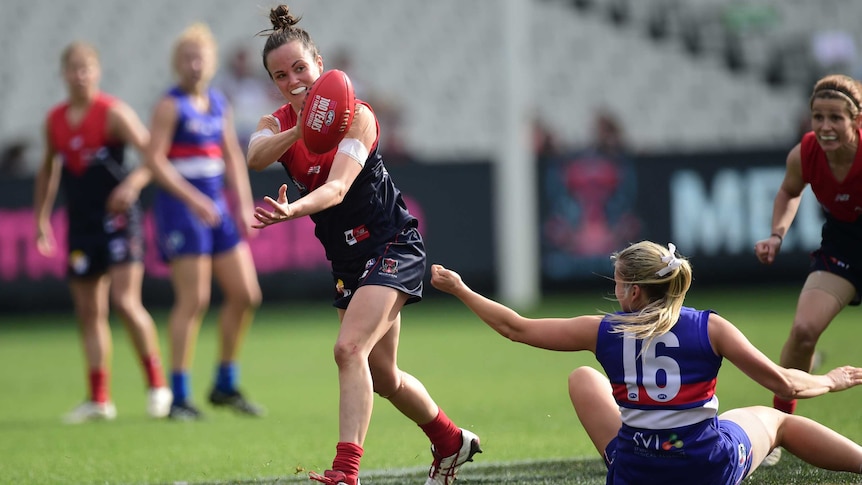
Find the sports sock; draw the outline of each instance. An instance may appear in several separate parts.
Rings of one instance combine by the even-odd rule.
[[[428,437],[433,445],[438,455],[442,457],[447,457],[456,453],[461,448],[461,431],[448,417],[443,411],[442,408],[438,408],[438,414],[431,422],[418,425]]]
[[[174,370],[171,374],[171,386],[173,394],[173,402],[179,404],[184,404],[187,402],[190,392],[190,378],[187,372],[183,370]]]
[[[221,362],[217,369],[215,387],[220,391],[227,393],[231,393],[236,391],[239,370],[238,365],[234,362]]]
[[[794,414],[796,407],[797,403],[796,399],[789,400],[785,400],[778,397],[779,396],[774,396],[773,401],[773,407],[776,409],[788,414]]]
[[[357,444],[349,442],[339,442],[336,447],[337,453],[332,465],[332,470],[336,471],[340,471],[351,477],[357,477],[359,472],[360,463],[363,452],[363,448]]]
[[[142,363],[146,376],[148,384],[148,387],[153,388],[165,387],[165,381],[160,359],[158,355],[154,354],[145,357],[142,359]]]
[[[102,368],[94,368],[89,371],[90,398],[92,402],[103,403],[107,403],[110,399],[110,395],[108,387],[109,375],[109,370]]]

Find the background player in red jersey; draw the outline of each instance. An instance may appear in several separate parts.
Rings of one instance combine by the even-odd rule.
[[[220,353],[208,399],[211,405],[230,408],[245,415],[260,416],[265,410],[246,399],[239,389],[239,356],[243,339],[261,299],[261,291],[250,249],[244,238],[249,235],[253,206],[252,195],[243,153],[238,143],[231,109],[223,95],[209,86],[216,70],[217,44],[208,26],[199,23],[192,25],[181,33],[174,46],[172,61],[178,83],[157,102],[151,125],[151,139],[147,151],[147,162],[160,186],[153,201],[160,255],[169,263],[175,300],[169,316],[171,351],[171,384],[174,398],[168,418],[179,420],[193,420],[201,417],[200,410],[193,404],[189,371],[200,325],[210,303],[212,279],[219,285],[223,299],[219,316]],[[225,193],[225,187],[234,195],[237,223],[235,223]]]
[[[67,202],[69,263],[68,270],[70,290],[81,331],[89,379],[89,399],[65,416],[64,421],[75,423],[97,419],[113,419],[116,414],[109,387],[112,347],[109,316],[111,306],[125,323],[145,371],[149,388],[147,410],[153,417],[164,417],[168,412],[172,393],[164,386],[156,326],[140,300],[143,275],[143,240],[138,195],[151,179],[150,171],[142,166],[131,170],[124,157],[125,144],[131,144],[141,152],[148,141],[148,132],[132,109],[123,102],[99,91],[100,63],[94,46],[75,41],[62,52],[62,70],[69,98],[52,109],[47,118],[45,134],[46,151],[35,181],[36,244],[41,254],[51,257],[56,253],[56,247],[50,217],[61,178]]]
[[[796,312],[789,336],[781,352],[780,362],[782,366],[811,371],[817,341],[833,319],[846,305],[859,305],[862,294],[862,184],[862,155],[859,150],[862,121],[862,89],[858,81],[843,75],[828,75],[815,84],[810,100],[811,129],[788,154],[785,175],[774,202],[771,237],[755,243],[755,254],[762,263],[771,265],[780,250],[782,242],[797,212],[804,188],[809,185],[824,211],[826,220],[823,226],[821,247],[811,253],[810,272],[799,295]],[[794,413],[796,401],[774,396],[774,407],[788,413]],[[774,464],[780,457],[780,448],[769,457],[768,464]]]
[[[312,154],[301,139],[302,134],[296,122],[307,91],[323,72],[323,59],[307,32],[296,26],[298,19],[291,15],[287,6],[282,5],[270,11],[272,26],[263,51],[264,66],[288,103],[274,113],[263,117],[250,141],[247,164],[258,171],[279,160],[302,195],[295,202],[287,202],[286,185],[281,186],[277,200],[266,197],[267,207],[257,207],[258,228],[308,215],[332,265],[335,304],[341,324],[333,354],[339,371],[339,440],[332,466],[323,476],[312,473],[311,479],[333,485],[357,485],[363,446],[372,413],[374,391],[384,397],[425,432],[432,444],[433,461],[426,485],[451,485],[459,467],[479,451],[479,437],[456,426],[436,404],[420,381],[398,368],[397,356],[402,306],[421,300],[426,263],[423,239],[417,228],[419,222],[409,212],[384,165],[378,149],[379,136],[377,120],[369,105],[357,99],[353,124],[340,144],[325,154]]]
[[[761,385],[786,398],[809,398],[862,384],[862,367],[839,367],[824,375],[811,375],[803,371],[779,367],[758,350],[731,322],[714,313],[683,306],[693,276],[688,261],[677,255],[672,244],[667,248],[644,240],[613,255],[615,296],[622,310],[618,313],[561,318],[526,319],[511,309],[471,291],[458,274],[439,265],[432,265],[432,285],[457,297],[482,320],[500,334],[516,342],[554,351],[592,351],[608,377],[588,366],[575,369],[569,377],[569,395],[579,419],[608,467],[608,484],[648,484],[691,483],[694,476],[699,484],[737,484],[752,473],[773,447],[782,446],[807,462],[825,469],[862,473],[862,446],[812,420],[761,406],[733,409],[718,415],[718,402],[715,393],[717,375],[724,357]]]

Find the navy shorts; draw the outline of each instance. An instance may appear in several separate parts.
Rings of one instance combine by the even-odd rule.
[[[142,229],[140,207],[136,205],[125,214],[106,214],[103,220],[103,227],[99,231],[76,232],[70,232],[68,239],[68,255],[67,276],[72,277],[86,277],[104,274],[112,265],[143,261],[144,255],[144,241]]]
[[[642,431],[634,434],[634,441],[639,444],[634,446],[618,436],[613,439],[605,449],[605,462],[608,469],[606,485],[662,485],[682,483],[692,483],[692,477],[697,477],[697,484],[712,485],[740,484],[752,467],[751,442],[744,430],[734,422],[717,418],[689,428],[686,436],[679,436],[671,430]]]
[[[426,266],[426,256],[423,239],[417,228],[409,226],[396,235],[388,242],[378,247],[376,252],[363,259],[347,262],[332,262],[332,273],[335,289],[333,306],[345,310],[358,287],[369,285],[385,286],[394,288],[408,295],[407,305],[421,300]]]
[[[812,252],[810,256],[810,264],[809,268],[810,272],[819,271],[825,271],[836,275],[850,282],[856,288],[856,293],[849,305],[854,306],[858,306],[862,300],[862,272],[862,268],[855,264],[851,264],[850,261],[828,246],[826,245]]]

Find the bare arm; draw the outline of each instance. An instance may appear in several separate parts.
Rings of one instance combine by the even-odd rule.
[[[133,146],[139,153],[143,161],[145,154],[146,147],[149,141],[149,132],[135,112],[125,103],[119,101],[112,106],[108,116],[108,128],[113,136]],[[108,211],[119,212],[124,212],[139,198],[141,190],[152,181],[152,174],[148,166],[144,162],[134,169],[112,192],[108,198],[107,205]]]
[[[846,366],[834,369],[825,375],[813,375],[800,370],[784,368],[774,363],[750,342],[739,329],[719,315],[711,314],[709,321],[709,336],[715,351],[726,358],[752,379],[784,399],[809,398],[832,392],[844,390],[862,383],[862,368]]]
[[[45,150],[42,163],[35,177],[34,198],[34,213],[36,220],[36,240],[37,248],[42,255],[50,256],[54,254],[56,246],[50,222],[50,217],[56,198],[59,186],[61,171],[61,165],[58,161],[57,152],[50,139],[47,121],[44,127]]]
[[[523,317],[512,309],[476,293],[465,284],[457,273],[436,264],[431,267],[432,278],[431,282],[434,287],[456,297],[497,333],[513,341],[527,344],[534,347],[558,351],[571,351],[588,350],[595,353],[599,324],[603,317],[599,315],[591,315],[568,318],[542,318],[536,319]]]
[[[282,132],[277,121],[273,115],[266,115],[261,118],[256,129],[256,133],[260,133],[267,129],[273,135],[265,136],[259,136],[253,135],[248,148],[248,158],[247,162],[249,168],[258,171],[262,170],[278,160],[295,142],[301,138],[301,131],[297,125]]]
[[[188,205],[201,220],[212,226],[219,224],[220,216],[214,202],[185,179],[175,168],[167,158],[177,120],[177,113],[175,104],[171,98],[165,96],[158,103],[155,109],[150,130],[150,141],[146,149],[145,160],[155,179],[163,188]]]
[[[801,162],[801,144],[797,144],[787,155],[785,176],[774,200],[771,234],[776,235],[757,242],[755,246],[755,253],[761,263],[771,264],[779,252],[781,244],[797,213],[801,200],[802,193],[806,185],[802,177]]]
[[[338,152],[335,156],[329,175],[325,183],[293,203],[288,203],[286,196],[287,187],[283,184],[279,191],[278,201],[266,196],[263,200],[271,207],[271,211],[266,208],[258,207],[255,212],[255,217],[260,222],[253,227],[260,228],[276,223],[316,213],[341,203],[356,178],[363,168],[361,164],[344,153]],[[370,152],[377,135],[376,125],[373,113],[362,105],[358,105],[352,126],[345,137],[358,139]]]
[[[229,108],[226,113],[223,131],[223,151],[226,168],[226,182],[235,194],[238,213],[238,225],[246,236],[252,236],[251,227],[254,208],[252,192],[247,168],[242,150],[239,144],[233,120],[233,111]]]

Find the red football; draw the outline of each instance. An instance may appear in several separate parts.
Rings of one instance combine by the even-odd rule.
[[[353,87],[349,77],[342,71],[333,69],[323,73],[314,83],[309,90],[302,108],[299,122],[301,126],[304,143],[312,153],[320,154],[328,152],[336,147],[346,134],[350,127],[355,113],[355,100]]]

